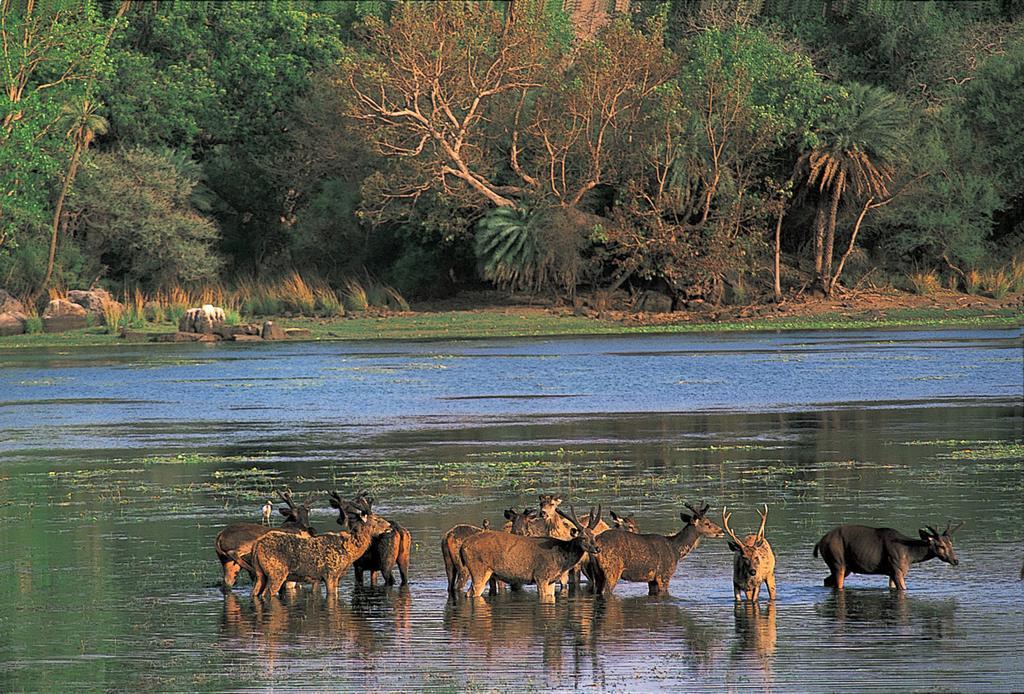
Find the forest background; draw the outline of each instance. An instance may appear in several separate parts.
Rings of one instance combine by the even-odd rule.
[[[309,312],[334,310],[323,297],[361,280],[410,299],[450,296],[464,289],[491,286],[571,299],[577,293],[655,290],[673,300],[740,303],[809,288],[827,295],[863,279],[926,290],[932,286],[997,295],[1023,287],[1024,229],[1024,2],[913,2],[785,0],[515,0],[511,2],[266,1],[246,2],[0,0],[0,287],[40,307],[55,290],[103,285],[119,297],[213,286],[234,288],[246,313],[276,313],[264,287],[283,282],[305,284]]]

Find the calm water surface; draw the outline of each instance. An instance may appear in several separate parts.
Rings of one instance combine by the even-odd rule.
[[[75,688],[91,690],[558,689],[1003,690],[1024,690],[1024,494],[1024,343],[1021,330],[808,333],[517,340],[143,347],[36,352],[0,350],[0,495],[7,518],[0,532],[0,691]],[[456,522],[500,521],[502,508],[532,504],[546,490],[575,502],[637,515],[645,532],[674,532],[683,501],[733,506],[736,531],[756,529],[755,504],[771,505],[767,534],[777,554],[778,601],[734,606],[731,589],[731,556],[723,540],[707,541],[681,562],[667,597],[649,598],[643,584],[620,584],[613,599],[560,594],[555,605],[539,605],[534,590],[448,604],[438,540]],[[373,488],[381,512],[409,527],[414,538],[411,587],[355,589],[347,578],[337,601],[308,591],[254,605],[244,578],[233,594],[221,595],[211,539],[230,520],[254,520],[274,489],[287,487],[315,502],[314,523],[321,531],[335,528],[323,491]],[[828,570],[810,552],[822,532],[843,521],[893,526],[905,531],[966,519],[956,538],[959,568],[931,562],[913,567],[906,595],[889,593],[883,577],[851,577],[842,596],[820,585]]]

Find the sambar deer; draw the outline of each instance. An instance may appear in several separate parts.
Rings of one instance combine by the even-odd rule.
[[[467,538],[483,531],[490,530],[490,522],[485,519],[480,527],[467,524],[461,524],[454,526],[446,532],[442,539],[441,548],[448,584],[449,595],[454,599],[464,590],[469,574],[462,562],[460,552],[463,541]],[[536,510],[527,508],[520,514],[511,508],[504,510],[506,521],[502,532],[524,536],[545,536],[542,521],[539,527],[532,522],[539,521]],[[499,588],[498,581],[493,576],[490,582],[490,594],[498,593]]]
[[[562,540],[550,537],[528,537],[493,531],[482,531],[465,538],[460,549],[461,560],[472,579],[472,586],[467,596],[480,597],[492,575],[510,584],[537,584],[540,602],[554,602],[554,583],[567,571],[578,564],[584,553],[596,553],[600,551],[595,544],[592,529],[582,524],[572,508],[570,516],[562,515],[573,524],[578,533],[572,539]]]
[[[953,548],[952,535],[962,526],[962,522],[951,530],[948,522],[945,530],[941,533],[931,526],[919,530],[919,540],[904,535],[892,528],[880,528],[858,525],[843,525],[830,530],[815,545],[813,555],[822,558],[830,569],[830,575],[824,579],[824,586],[843,590],[845,579],[851,573],[889,576],[889,589],[906,590],[906,576],[911,565],[935,558],[954,566],[959,563]]]
[[[757,533],[748,535],[741,540],[727,524],[732,514],[727,512],[727,508],[723,508],[723,527],[730,537],[728,544],[734,555],[733,577],[734,599],[740,601],[741,591],[747,600],[753,602],[758,600],[761,584],[767,587],[770,600],[774,601],[776,594],[776,586],[774,573],[775,563],[775,556],[769,543],[764,537],[768,508],[766,503],[763,512],[757,510],[762,519]]]
[[[593,588],[596,593],[611,594],[619,580],[648,583],[651,596],[667,591],[670,582],[680,560],[698,547],[703,537],[722,537],[723,529],[705,517],[710,505],[697,509],[686,502],[685,506],[693,515],[681,512],[679,516],[685,526],[674,535],[666,536],[658,534],[639,534],[620,529],[611,529],[597,536],[595,542],[601,551],[596,557],[592,557],[588,571],[593,578]]]
[[[292,500],[290,491],[277,493],[288,506],[279,508],[279,512],[286,520],[277,528],[255,523],[243,522],[230,524],[218,533],[215,539],[215,552],[222,565],[223,575],[222,590],[226,592],[234,586],[239,572],[243,567],[249,570],[250,578],[254,576],[248,564],[253,544],[268,533],[274,531],[300,534],[308,536],[315,534],[315,529],[309,525],[309,511],[308,502],[296,505]]]
[[[276,595],[286,581],[305,582],[313,584],[314,589],[322,581],[329,596],[336,594],[342,576],[356,560],[366,552],[373,539],[391,530],[391,523],[371,513],[367,505],[353,510],[346,522],[352,532],[327,533],[309,537],[286,533],[270,532],[255,543],[252,550],[250,563],[256,576],[251,598]]]
[[[381,573],[385,585],[395,585],[393,570],[397,564],[401,578],[401,585],[407,585],[412,542],[410,532],[398,523],[389,520],[391,527],[390,531],[375,537],[367,551],[353,563],[355,581],[359,586],[363,584],[364,572],[369,571],[370,585],[375,584],[377,571]],[[332,507],[340,511],[338,523],[345,526],[346,508],[349,516],[363,508],[371,509],[375,499],[364,490],[350,502],[344,502],[336,490],[330,493],[330,502]]]
[[[635,516],[626,517],[618,515],[613,511],[610,511],[610,515],[612,519],[614,528],[636,533],[640,532]]]

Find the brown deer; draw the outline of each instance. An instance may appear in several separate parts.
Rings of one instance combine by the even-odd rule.
[[[638,534],[619,529],[612,529],[598,536],[595,541],[601,552],[592,559],[590,570],[594,580],[594,591],[598,593],[611,594],[619,579],[634,582],[648,582],[650,595],[655,595],[667,591],[678,562],[697,547],[703,537],[722,537],[723,529],[705,517],[710,505],[705,505],[699,510],[687,503],[685,507],[692,511],[692,515],[681,511],[680,516],[685,525],[679,532],[670,536],[655,534]]]
[[[577,535],[568,541],[550,537],[531,537],[514,535],[493,531],[482,531],[465,538],[459,551],[462,562],[472,578],[472,586],[467,596],[480,597],[492,575],[510,584],[526,584],[533,583],[537,585],[539,598],[542,602],[554,602],[554,584],[557,579],[579,562],[585,552],[596,553],[600,551],[595,544],[592,529],[582,524],[572,508],[572,516],[565,516],[577,530]]]
[[[625,517],[617,515],[614,511],[610,511],[610,515],[613,521],[614,528],[624,530],[635,533],[639,533],[639,527],[637,522],[635,516]]]
[[[959,563],[953,548],[952,535],[964,524],[961,523],[951,530],[948,522],[946,528],[941,534],[931,526],[919,530],[919,540],[908,537],[891,528],[879,528],[857,525],[845,525],[834,528],[824,535],[815,546],[813,554],[822,558],[830,569],[830,575],[823,580],[825,586],[843,590],[845,578],[852,573],[889,576],[889,589],[906,590],[906,576],[911,565],[935,558],[954,566]]]
[[[336,594],[341,577],[355,561],[366,552],[373,539],[391,530],[391,524],[381,517],[370,513],[368,505],[355,509],[347,521],[353,532],[329,533],[309,537],[286,533],[269,533],[254,544],[251,555],[251,565],[256,577],[251,598],[276,595],[287,580],[314,584],[322,582],[329,597]]]
[[[470,536],[486,530],[490,530],[490,522],[485,519],[481,527],[465,524],[454,525],[442,538],[441,548],[448,582],[449,595],[455,599],[464,589],[469,575],[461,560],[460,551],[463,541]],[[524,536],[545,536],[542,522],[538,527],[534,522],[539,520],[536,510],[527,508],[521,514],[510,508],[503,511],[506,519],[504,532]],[[490,594],[496,594],[499,589],[498,581],[493,576],[490,582]]]
[[[763,512],[757,510],[762,519],[758,532],[741,539],[728,527],[728,521],[732,514],[727,512],[727,508],[723,508],[723,527],[730,537],[728,544],[734,554],[733,577],[734,599],[739,602],[742,592],[748,601],[758,601],[761,583],[766,585],[770,600],[775,601],[776,589],[774,572],[775,558],[772,548],[764,536],[768,509],[765,503]]]
[[[401,578],[401,585],[408,585],[408,572],[412,541],[410,532],[395,521],[388,521],[391,525],[391,530],[374,539],[366,553],[353,564],[355,582],[363,585],[364,572],[369,571],[370,585],[375,584],[377,571],[381,573],[385,585],[395,585],[393,570],[397,564]],[[332,507],[340,511],[338,523],[344,525],[344,520],[362,507],[371,508],[374,500],[365,490],[350,502],[342,501],[337,491],[330,493]]]
[[[546,528],[546,535],[554,538],[567,540],[575,536],[576,531],[572,524],[563,517],[558,509],[563,500],[559,497],[549,494],[541,494],[539,498],[541,517]],[[581,560],[579,565],[569,570],[560,580],[562,585],[569,585],[578,586],[580,582],[580,575],[584,565],[589,564],[589,557],[585,555]],[[593,528],[593,534],[597,536],[611,528],[597,515],[595,525],[591,526],[591,522],[594,517],[594,509],[591,507],[590,514],[583,519],[584,524]]]
[[[308,536],[316,533],[309,523],[309,502],[297,505],[292,501],[291,491],[277,493],[288,506],[279,508],[279,513],[286,518],[280,527],[274,528],[255,523],[241,522],[231,524],[219,532],[215,539],[215,552],[222,565],[223,575],[222,590],[227,591],[234,587],[239,571],[243,568],[249,569],[248,562],[254,543],[268,533],[274,531],[300,534]],[[254,574],[249,570],[251,579]]]

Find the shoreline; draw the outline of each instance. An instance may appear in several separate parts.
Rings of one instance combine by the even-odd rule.
[[[713,319],[685,314],[654,314],[610,313],[598,315],[583,315],[566,308],[516,305],[457,310],[408,312],[339,318],[266,317],[285,327],[307,328],[311,336],[281,341],[291,343],[313,341],[416,340],[475,339],[533,337],[580,337],[602,335],[694,334],[811,331],[977,328],[982,329],[1007,329],[1024,325],[1024,312],[1018,307],[988,305],[966,308],[898,306],[885,308],[845,307],[841,311],[828,306],[809,307],[803,304],[796,310],[780,311],[774,306],[740,307]],[[128,340],[106,333],[102,326],[59,333],[42,333],[0,337],[0,350],[45,349],[150,344],[144,337],[174,330],[169,324],[149,324],[131,330],[139,340]]]

